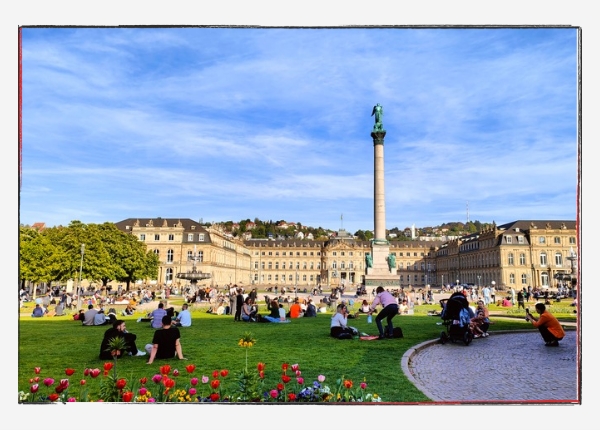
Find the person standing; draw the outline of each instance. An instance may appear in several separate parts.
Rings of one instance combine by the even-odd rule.
[[[524,302],[524,294],[523,290],[521,290],[517,293],[517,297],[518,309],[522,308],[525,309]]]
[[[392,320],[398,313],[399,308],[396,300],[394,296],[383,288],[383,285],[376,288],[376,295],[370,306],[370,310],[369,315],[372,315],[378,305],[381,305],[383,309],[378,313],[375,319],[379,333],[379,340],[385,339],[386,337],[391,339],[393,336],[393,327]],[[381,321],[386,317],[388,333],[384,333]]]
[[[556,318],[556,317],[546,310],[546,306],[542,303],[537,303],[535,306],[536,311],[539,315],[538,319],[527,311],[525,319],[533,324],[532,325],[538,329],[547,346],[555,347],[559,346],[559,341],[563,339],[565,335],[565,332],[560,323]]]
[[[488,286],[487,285],[482,289],[482,293],[485,306],[489,306],[491,299],[490,294],[490,290]]]
[[[235,304],[235,308],[234,321],[241,321],[241,318],[242,308],[244,304],[244,299],[241,287],[236,290]]]
[[[182,351],[180,340],[180,332],[178,328],[173,326],[171,318],[165,314],[161,319],[162,324],[162,328],[154,332],[152,344],[148,344],[145,346],[146,352],[150,355],[147,364],[152,364],[155,359],[171,359],[175,357],[175,354],[181,360],[185,360]]]

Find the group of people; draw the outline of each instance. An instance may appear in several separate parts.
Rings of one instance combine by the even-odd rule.
[[[145,351],[139,351],[136,344],[137,336],[127,331],[125,321],[121,320],[116,320],[112,323],[112,327],[105,331],[101,344],[99,358],[103,360],[112,359],[116,356],[120,358],[124,356],[143,356],[150,355],[146,364],[152,364],[155,359],[172,359],[176,356],[181,360],[185,360],[182,350],[181,341],[181,335],[179,330],[169,315],[164,315],[161,321],[161,327],[154,332],[152,342],[145,345]],[[111,345],[111,340],[121,337],[124,341],[120,349],[114,349]]]
[[[378,340],[389,339],[394,338],[394,329],[392,321],[395,316],[399,313],[399,307],[396,297],[391,293],[383,288],[383,285],[376,288],[376,294],[371,304],[364,300],[359,312],[367,313],[370,316],[376,312],[375,320],[379,334]],[[348,319],[355,315],[350,314],[346,304],[343,302],[336,307],[336,313],[331,317],[330,336],[340,339],[349,338],[358,334],[355,328],[348,326]],[[385,318],[387,324],[385,331],[382,322]],[[378,305],[382,308],[378,313],[377,310]]]

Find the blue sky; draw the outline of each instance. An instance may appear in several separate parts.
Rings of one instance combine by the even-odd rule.
[[[126,218],[161,217],[189,218],[209,222],[246,219],[283,220],[336,230],[342,226],[349,231],[373,229],[373,106],[379,102],[384,108],[386,220],[387,228],[421,227],[468,219],[501,224],[520,219],[577,219],[577,30],[573,28],[262,28],[22,28],[22,182],[20,192],[20,224],[68,225],[73,219],[88,223],[116,222]]]

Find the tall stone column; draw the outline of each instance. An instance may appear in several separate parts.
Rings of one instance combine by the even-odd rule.
[[[384,182],[384,140],[386,133],[382,123],[383,109],[381,105],[377,104],[373,109],[373,115],[375,115],[375,125],[371,133],[374,149],[374,238],[371,243],[371,253],[370,258],[367,258],[367,266],[365,278],[365,285],[372,285],[395,286],[399,285],[399,281],[396,275],[396,266],[395,259],[390,256],[386,232],[385,189]]]
[[[373,139],[374,151],[374,238],[377,242],[378,240],[387,241],[386,232],[385,194],[384,177],[384,140],[386,133],[385,129],[381,131],[374,131],[370,134]]]

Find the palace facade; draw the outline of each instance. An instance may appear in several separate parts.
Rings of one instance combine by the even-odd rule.
[[[157,280],[142,280],[147,283],[185,286],[189,283],[183,274],[195,270],[211,275],[197,285],[220,286],[227,284],[271,286],[296,286],[309,289],[318,285],[325,287],[350,286],[363,283],[366,270],[365,259],[371,248],[370,242],[357,240],[342,229],[336,236],[321,240],[289,239],[285,240],[259,239],[241,240],[217,228],[205,226],[190,219],[161,218],[143,219],[130,218],[116,223],[117,228],[136,237],[158,256],[160,263]],[[564,275],[572,275],[576,278],[578,236],[575,221],[536,220],[532,221],[514,221],[450,241],[390,241],[390,252],[395,258],[398,286],[420,288],[459,284],[494,285],[498,288],[556,287]]]

